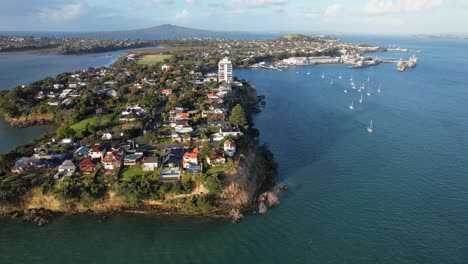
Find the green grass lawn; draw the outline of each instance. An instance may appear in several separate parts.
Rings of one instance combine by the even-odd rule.
[[[172,55],[156,54],[146,54],[148,55],[144,55],[138,59],[138,64],[149,65],[158,63],[162,62],[166,59],[168,59],[172,57]]]
[[[94,121],[95,120],[95,116],[91,116],[87,118],[80,121],[76,123],[71,125],[70,128],[74,130],[76,132],[84,132],[86,129],[86,125],[89,123]]]
[[[200,66],[201,64],[201,62],[200,61],[190,60],[184,60],[178,63],[181,63],[179,64],[190,65],[195,65]]]
[[[216,166],[209,168],[206,172],[206,174],[213,174],[223,172],[227,170],[228,168],[227,166],[223,166],[219,165],[221,166]]]
[[[120,172],[120,178],[124,180],[129,180],[135,177],[141,177],[143,176],[148,177],[152,176],[157,177],[159,177],[160,172],[160,168],[158,168],[154,171],[149,171],[145,172],[140,165],[137,165],[137,166],[130,168],[124,167]]]

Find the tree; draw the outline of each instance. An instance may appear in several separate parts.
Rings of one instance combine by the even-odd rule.
[[[209,142],[208,138],[207,140],[204,140],[200,149],[200,154],[201,158],[207,158],[210,153],[211,148]]]
[[[248,128],[246,115],[244,110],[242,106],[239,104],[237,104],[232,110],[229,120],[230,125],[234,127],[237,127],[246,129]]]
[[[73,137],[71,136],[75,135],[75,131],[68,126],[67,125],[63,125],[57,129],[56,135],[58,139],[66,138],[69,137]]]

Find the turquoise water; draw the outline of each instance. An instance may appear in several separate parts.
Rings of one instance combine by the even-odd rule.
[[[290,263],[468,263],[468,109],[465,105],[468,101],[468,42],[445,40],[389,39],[366,39],[367,43],[384,45],[393,44],[421,50],[417,67],[400,74],[391,63],[360,70],[352,70],[342,65],[315,66],[288,69],[282,72],[262,70],[236,70],[235,75],[252,81],[260,93],[266,95],[267,106],[256,118],[256,125],[262,133],[261,140],[269,145],[280,165],[280,181],[290,186],[290,191],[282,195],[282,204],[263,216],[248,216],[240,225],[204,219],[147,217],[135,215],[114,217],[102,224],[95,217],[74,216],[58,218],[53,224],[40,228],[18,222],[0,220],[0,263]],[[371,97],[364,96],[364,103],[359,106],[357,92],[350,89],[348,78],[353,75],[358,85],[363,82],[373,88]],[[366,129],[371,118],[374,122],[374,133],[370,136]],[[412,54],[390,53],[385,57],[407,57]],[[322,72],[334,81],[332,86],[329,79],[321,79]],[[350,112],[348,105],[354,100],[355,110]],[[382,93],[378,94],[374,91],[381,82]],[[348,94],[342,91],[348,86]],[[344,79],[337,78],[340,72]]]

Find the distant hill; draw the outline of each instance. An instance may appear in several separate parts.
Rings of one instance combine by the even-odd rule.
[[[246,32],[222,31],[215,31],[182,27],[174,25],[168,24],[161,25],[149,28],[132,30],[120,31],[98,32],[94,32],[90,34],[113,36],[111,35],[129,35],[127,36],[136,35],[159,35],[163,36],[166,35],[189,36],[201,36],[205,37],[210,36],[231,35],[238,34],[246,34]]]
[[[322,41],[326,39],[333,39],[333,38],[326,36],[309,36],[301,34],[288,34],[284,36],[278,39],[278,40],[283,41],[308,41],[315,42]]]
[[[468,39],[468,34],[464,33],[466,34],[422,34],[416,35],[416,37],[421,38],[440,38],[457,39]]]

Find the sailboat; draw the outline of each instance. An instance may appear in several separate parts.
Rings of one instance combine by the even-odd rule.
[[[371,93],[370,88],[367,93],[367,96],[371,96]]]
[[[347,93],[348,92],[347,89],[344,89],[344,93]]]
[[[363,96],[362,93],[359,101],[360,104],[362,104],[363,100]]]
[[[354,81],[353,76],[351,76],[349,80],[350,80],[351,83],[355,82]]]
[[[310,72],[307,72],[307,75],[310,75]]]
[[[322,73],[321,78],[324,79],[325,77],[324,73]]]
[[[378,93],[381,93],[381,86],[380,84],[377,90]]]
[[[369,133],[373,133],[373,122],[371,119],[370,124],[367,129]]]
[[[349,107],[350,110],[354,110],[354,104],[352,101],[352,103]]]
[[[340,73],[340,74],[338,78],[341,79],[342,79],[341,72]]]
[[[367,82],[370,82],[370,76],[368,76]]]

